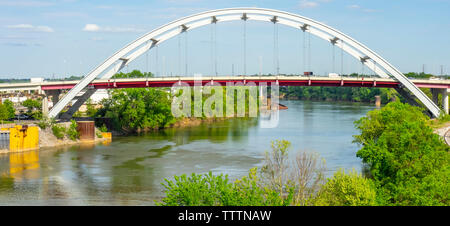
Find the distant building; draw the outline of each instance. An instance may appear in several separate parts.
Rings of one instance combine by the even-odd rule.
[[[6,100],[9,100],[14,103],[20,103],[28,99],[29,98],[25,96],[21,97],[14,96],[12,97],[8,97],[2,98],[2,102]]]
[[[30,82],[33,83],[39,83],[44,82],[44,78],[30,78]]]
[[[96,104],[100,103],[103,99],[107,99],[111,97],[110,96],[107,90],[105,89],[99,89],[89,98],[93,101],[92,102]]]

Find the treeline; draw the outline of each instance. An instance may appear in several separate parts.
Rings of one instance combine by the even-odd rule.
[[[380,96],[383,104],[387,103],[396,98],[398,94],[394,89],[384,88],[373,88],[345,87],[321,87],[317,86],[311,87],[289,86],[291,87],[280,87],[280,95],[287,99],[313,100],[320,101],[340,101],[363,102],[375,102],[375,96]]]
[[[92,107],[88,108],[88,115],[93,117],[106,118],[110,120],[112,128],[117,131],[130,132],[136,132],[154,130],[170,126],[182,118],[179,117],[175,118],[172,113],[172,102],[176,96],[181,96],[183,92],[173,95],[170,88],[127,88],[123,89],[115,89],[110,91],[111,98],[103,100],[101,103],[102,107],[95,112]],[[217,105],[215,101],[212,105],[208,98],[215,94],[213,90],[210,94],[205,94],[205,86],[201,92],[201,100],[196,103],[192,86],[190,89],[190,113],[182,117],[198,117],[202,118],[211,117],[211,115],[207,115],[203,110],[204,104],[211,104],[212,108],[213,117],[226,117],[227,111],[227,88],[223,86],[223,93],[222,106]],[[250,109],[250,101],[246,100],[242,110],[238,106],[238,101],[250,97],[248,89],[243,92],[236,92],[233,103],[232,103],[234,115],[240,117],[245,117],[249,115]],[[134,78],[153,77],[153,73],[143,73],[137,70],[127,73],[118,73],[112,78]],[[258,112],[258,98],[252,102],[256,104],[255,111]],[[196,110],[202,110],[199,114],[195,114]],[[238,115],[239,109],[244,114]],[[257,89],[255,89],[255,94],[258,94]],[[199,104],[199,108],[194,105]]]
[[[381,96],[381,102],[384,104],[396,99],[403,99],[394,89],[386,88],[376,88],[354,87],[305,87],[298,86],[294,87],[280,87],[280,95],[287,99],[313,100],[318,101],[339,101],[362,102],[375,102],[375,96]],[[410,72],[405,74],[405,76],[411,79],[428,79],[435,76],[431,74]],[[431,90],[426,88],[421,90],[431,98]],[[354,77],[367,77],[367,75],[362,75],[354,73],[347,76]],[[449,79],[448,75],[442,78]]]

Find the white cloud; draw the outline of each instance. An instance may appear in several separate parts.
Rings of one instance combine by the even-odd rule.
[[[46,17],[53,18],[86,18],[89,16],[85,13],[79,12],[50,12],[48,13],[43,13],[42,15]]]
[[[6,1],[0,0],[0,6],[5,6],[24,7],[41,7],[50,6],[54,5],[54,3],[45,1],[30,1],[26,0],[26,1],[21,0],[17,0],[11,1],[13,0]]]
[[[95,24],[86,24],[84,28],[83,27],[83,31],[92,32],[109,32],[114,33],[133,32],[142,32],[145,30],[132,27],[100,27],[99,25]]]
[[[362,8],[358,5],[354,4],[355,5],[349,5],[348,8],[353,9],[357,9]]]
[[[352,5],[348,5],[347,8],[354,10],[359,10],[363,12],[368,13],[378,12],[378,11],[374,9],[370,9],[364,8],[359,5],[354,4]]]
[[[94,24],[86,24],[84,28],[83,27],[83,31],[96,32],[100,30],[100,27],[98,25]]]
[[[34,26],[30,24],[19,24],[15,25],[9,25],[5,27],[12,29],[17,29],[26,31],[39,32],[43,32],[50,33],[55,31],[50,27],[48,26]]]
[[[319,3],[311,1],[303,0],[301,1],[300,2],[300,8],[314,8],[320,5],[319,4]]]
[[[15,47],[28,47],[33,46],[38,47],[43,46],[43,45],[39,43],[27,42],[21,42],[13,41],[15,42],[11,42],[1,43],[4,45]]]

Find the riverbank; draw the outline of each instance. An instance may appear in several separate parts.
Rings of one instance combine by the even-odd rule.
[[[62,146],[71,145],[76,145],[86,143],[97,143],[101,142],[110,141],[110,139],[108,138],[99,138],[98,136],[94,136],[94,140],[82,140],[78,139],[76,140],[72,140],[65,136],[61,139],[58,139],[53,133],[51,128],[47,128],[45,129],[40,129],[39,132],[39,148],[49,148]],[[97,128],[95,128],[95,132],[96,134],[99,132]]]
[[[63,132],[63,137],[58,138],[54,133],[51,126],[47,126],[44,130],[34,123],[25,124],[26,128],[23,135],[20,135],[18,139],[22,136],[26,138],[30,136],[29,131],[26,129],[32,128],[36,128],[36,144],[32,148],[28,144],[29,148],[22,148],[15,150],[4,149],[0,149],[0,154],[5,154],[17,152],[23,152],[27,151],[38,150],[42,148],[53,148],[63,146],[77,145],[82,144],[91,143],[93,144],[103,142],[110,142],[112,138],[108,137],[104,137],[100,136],[101,132],[96,127],[94,133],[95,135],[93,140],[84,140],[76,139],[74,140],[69,138],[69,134],[67,132]],[[68,131],[71,123],[69,122],[55,124],[58,126],[65,129],[65,131]],[[17,124],[11,124],[7,126],[3,124],[3,128],[11,128],[17,126]],[[23,141],[17,141],[23,143],[27,140]],[[18,124],[20,125],[24,126],[24,124]],[[19,146],[24,144],[18,144]],[[7,142],[12,142],[11,140]],[[26,142],[30,142],[29,140]]]

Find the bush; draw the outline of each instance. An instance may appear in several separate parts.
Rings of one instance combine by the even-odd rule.
[[[96,136],[99,138],[103,138],[103,136],[101,132],[100,131],[96,131]]]
[[[376,193],[375,188],[371,180],[363,177],[356,172],[352,171],[347,175],[344,170],[340,170],[335,173],[333,177],[329,179],[326,184],[322,186],[315,200],[315,205],[334,206],[371,206],[376,205]]]
[[[271,151],[265,153],[265,160],[261,171],[262,179],[261,183],[265,186],[281,194],[285,197],[293,196],[292,205],[311,205],[310,201],[315,195],[324,181],[325,162],[318,157],[317,153],[298,152],[293,160],[289,158],[289,148],[291,144],[289,141],[283,140],[276,140],[271,143]]]
[[[449,148],[443,141],[427,124],[427,118],[419,108],[398,102],[393,102],[378,110],[371,111],[364,117],[355,122],[357,128],[361,131],[360,135],[355,136],[355,142],[364,145],[356,154],[369,166],[371,176],[374,180],[377,187],[377,195],[383,199],[383,205],[450,205],[448,197],[450,189],[450,183],[447,182],[450,177],[449,160],[450,162]]]
[[[66,129],[65,127],[57,125],[53,125],[52,127],[52,131],[56,138],[57,137],[59,139],[63,139],[65,135]]]
[[[255,167],[250,172],[248,177],[244,177],[240,180],[233,183],[229,182],[228,175],[214,175],[210,172],[202,175],[193,173],[190,177],[183,175],[174,177],[174,181],[168,180],[163,185],[166,189],[166,197],[160,202],[156,202],[157,205],[168,206],[268,206],[266,205],[274,206],[285,205],[289,204],[289,200],[283,199],[276,191],[266,188],[260,187],[258,178],[256,175],[257,171]]]
[[[168,190],[165,191],[166,197],[162,199],[162,203],[157,203],[158,205],[175,206],[210,206],[219,205],[231,195],[232,185],[228,180],[228,176],[218,175],[214,175],[210,172],[209,174],[202,175],[194,173],[189,177],[184,174],[180,176],[174,176],[174,181],[172,181],[165,179],[166,184],[162,185]]]
[[[107,132],[108,130],[105,124],[104,124],[98,129],[102,132]]]
[[[77,129],[77,124],[75,120],[71,120],[71,122],[70,126],[67,131],[67,134],[71,140],[75,141],[75,140],[79,139],[80,135],[80,134]]]

